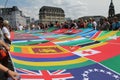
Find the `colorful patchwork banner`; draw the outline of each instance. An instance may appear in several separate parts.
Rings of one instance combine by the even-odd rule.
[[[81,30],[73,29],[75,30],[61,29],[51,28],[47,30],[46,31],[46,32],[37,31],[19,32],[14,32],[10,34],[14,34],[12,37],[12,44],[10,50],[10,55],[14,66],[16,71],[20,74],[21,78],[21,80],[120,80],[120,61],[119,63],[120,55],[120,32],[118,31],[99,31],[91,29],[79,29]]]

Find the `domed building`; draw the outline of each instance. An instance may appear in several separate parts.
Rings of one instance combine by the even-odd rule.
[[[40,23],[47,24],[49,24],[51,21],[53,23],[57,21],[60,23],[65,21],[65,17],[64,10],[62,8],[54,7],[47,6],[43,6],[39,11],[39,17]]]

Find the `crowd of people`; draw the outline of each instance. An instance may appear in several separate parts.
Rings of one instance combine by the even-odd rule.
[[[62,28],[74,29],[87,28],[92,28],[96,30],[120,30],[120,20],[119,22],[117,17],[115,17],[114,16],[113,21],[114,22],[110,23],[107,18],[102,19],[98,22],[94,21],[96,20],[91,18],[87,20],[83,20],[81,17],[78,21],[71,21],[68,23],[69,22],[65,22],[59,27]]]
[[[60,23],[57,21],[54,23],[50,22],[49,24],[45,24],[41,23],[35,24],[32,23],[30,26],[26,26],[24,27],[20,25],[17,30],[29,29],[30,30],[38,30],[43,29],[41,30],[46,30],[50,27],[62,28],[73,29],[88,28],[92,28],[96,30],[120,30],[120,20],[119,22],[117,17],[114,17],[111,24],[111,22],[108,22],[110,21],[106,18],[99,19],[101,20],[97,22],[94,20],[96,19],[90,18],[88,20],[84,20],[81,18],[79,18],[76,22],[75,20],[65,21],[64,23]]]

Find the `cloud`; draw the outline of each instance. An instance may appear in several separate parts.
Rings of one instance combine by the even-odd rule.
[[[52,2],[54,3],[52,4],[58,5],[62,5],[63,4],[63,0],[57,0]]]
[[[39,7],[34,6],[34,7],[29,8],[31,7],[21,7],[20,10],[22,10],[23,14],[23,15],[33,18],[38,19],[39,17],[38,13],[39,15]]]
[[[18,8],[22,11],[23,11],[24,14],[30,16],[32,18],[34,17],[35,19],[39,19],[39,16],[38,16],[40,8],[43,6],[51,6],[58,7],[62,8],[65,12],[66,17],[72,17],[70,18],[75,19],[82,16],[88,16],[99,15],[106,16],[107,18],[108,14],[108,11],[110,3],[110,0],[8,0],[8,2],[7,7],[18,6]],[[120,5],[119,7],[120,0],[114,0],[113,3],[114,4],[116,13],[120,13]],[[4,7],[5,0],[0,0],[0,7]]]
[[[4,8],[4,6],[2,5],[0,5],[0,8]]]
[[[66,4],[62,6],[64,6],[65,13],[66,11],[66,16],[69,17],[69,16],[74,19],[84,15],[85,12],[86,14],[87,9],[86,4],[81,2],[82,1],[74,0],[75,1],[71,0],[70,1],[66,0],[67,6]],[[75,3],[77,4],[74,4]]]
[[[38,13],[39,15],[39,9],[43,6],[51,6],[58,7],[62,8],[65,12],[66,17],[71,17],[73,19],[77,18],[85,14],[87,9],[86,4],[81,2],[82,1],[76,0],[33,0],[35,1],[31,0],[26,0],[26,3],[30,4],[28,5],[30,6],[26,5],[28,6],[23,5],[25,6],[21,6],[22,11],[27,15],[30,15],[30,17],[35,17],[35,19],[38,19],[39,18]]]

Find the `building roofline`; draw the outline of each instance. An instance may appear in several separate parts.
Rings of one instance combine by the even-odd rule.
[[[64,10],[62,8],[50,6],[42,6],[39,11],[40,11],[44,9],[58,9],[64,12]]]

